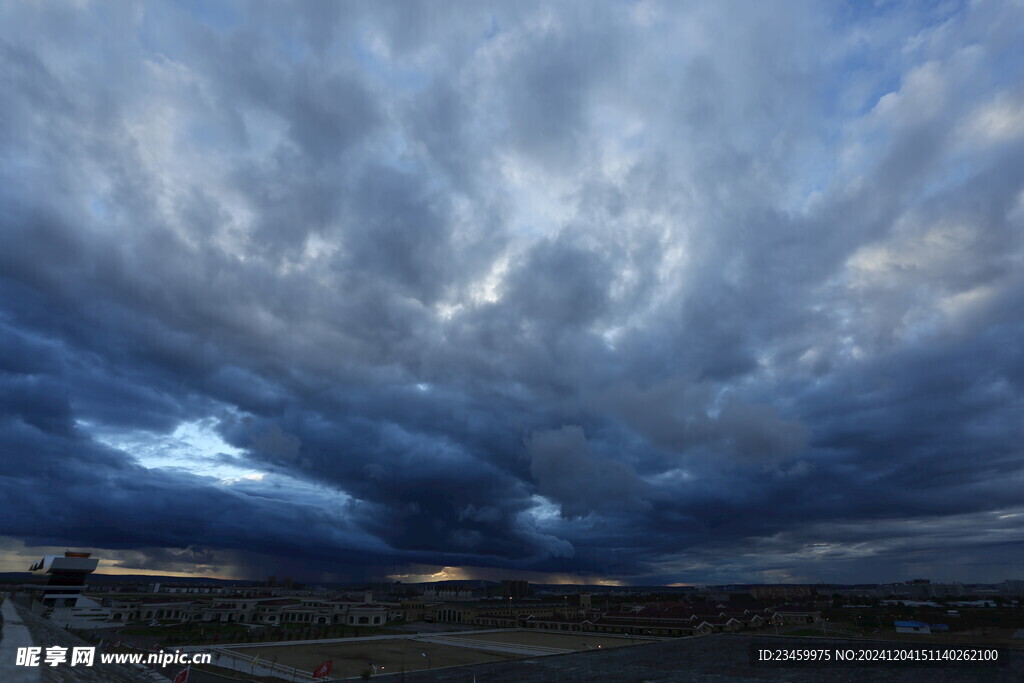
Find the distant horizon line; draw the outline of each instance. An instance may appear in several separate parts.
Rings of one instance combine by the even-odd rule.
[[[712,583],[701,582],[687,583],[678,582],[669,584],[625,583],[610,585],[595,583],[548,583],[511,578],[507,579],[441,579],[433,581],[404,582],[384,579],[378,580],[327,581],[292,577],[286,577],[296,583],[305,585],[316,584],[334,585],[343,584],[361,585],[382,584],[422,585],[454,583],[488,583],[498,585],[503,581],[526,581],[529,585],[552,586],[595,586],[608,589],[637,588],[664,588],[675,589],[698,588],[797,586],[847,586],[910,585],[923,580],[866,582],[783,582],[761,583],[738,582]],[[270,586],[265,579],[243,578],[227,578],[179,573],[162,574],[134,573],[127,572],[109,573],[96,571],[89,576],[116,579],[121,578],[128,580],[135,578],[169,579],[172,584],[175,580],[196,581],[212,581],[224,583],[247,583],[267,587],[285,588],[279,581],[276,586]],[[1016,579],[1006,579],[997,582],[939,581],[926,580],[931,585],[957,584],[983,586],[992,586]],[[15,574],[33,575],[28,570],[19,572],[0,572],[0,576]]]

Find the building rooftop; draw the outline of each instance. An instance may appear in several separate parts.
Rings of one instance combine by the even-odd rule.
[[[826,679],[833,683],[859,683],[866,680],[883,682],[988,681],[1014,683],[1024,679],[1024,651],[1000,651],[1006,666],[991,668],[929,668],[901,667],[890,664],[875,666],[845,666],[831,665],[827,668],[770,668],[750,665],[749,654],[751,648],[820,648],[825,644],[836,647],[850,648],[851,640],[814,638],[724,635],[677,639],[626,647],[584,651],[571,654],[516,660],[401,674],[374,676],[374,680],[398,682],[403,679],[409,683],[463,683],[475,679],[492,683],[544,683],[548,681],[632,681],[669,682],[700,681],[709,683],[769,681],[816,682]],[[893,646],[893,641],[857,641],[858,645]]]

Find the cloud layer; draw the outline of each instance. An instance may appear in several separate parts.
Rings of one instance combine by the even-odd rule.
[[[1024,371],[1024,64],[1017,42],[1024,9],[1012,2],[866,8],[816,3],[657,3],[243,3],[9,3],[0,8],[0,237],[0,494],[7,503],[0,532],[18,543],[106,548],[128,568],[181,570],[190,563],[234,574],[376,577],[470,567],[634,581],[886,580],[917,576],[993,581],[1024,573],[1021,514]]]

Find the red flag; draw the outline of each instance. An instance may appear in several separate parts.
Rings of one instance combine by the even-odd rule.
[[[187,668],[181,670],[175,677],[171,683],[187,683],[189,676],[190,666],[185,667]]]
[[[331,670],[332,666],[333,660],[327,660],[322,664],[313,672],[312,677],[315,678],[322,678],[328,676]]]

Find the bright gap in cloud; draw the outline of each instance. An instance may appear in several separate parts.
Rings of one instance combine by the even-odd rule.
[[[234,447],[223,440],[215,429],[220,421],[215,418],[204,419],[181,423],[171,434],[157,434],[145,431],[120,432],[89,423],[79,422],[79,426],[89,432],[96,441],[132,456],[137,463],[148,469],[175,469],[199,476],[215,477],[223,483],[231,483],[239,481],[261,481],[268,473],[225,461],[242,455],[246,452]]]
[[[534,505],[526,511],[537,523],[549,522],[560,519],[560,506],[543,496],[535,494],[531,498]]]
[[[124,432],[108,430],[92,423],[78,422],[79,426],[89,432],[98,442],[126,453],[147,469],[163,469],[179,471],[197,476],[214,478],[220,486],[230,487],[240,493],[289,502],[300,501],[304,504],[317,506],[325,510],[339,511],[352,499],[349,495],[332,487],[308,481],[279,472],[266,471],[250,466],[244,458],[246,450],[236,448],[224,441],[216,431],[220,419],[211,417],[180,424],[171,434],[156,434],[144,431]]]
[[[681,468],[674,468],[647,478],[645,480],[658,486],[666,486],[671,487],[686,484],[695,481],[696,478],[694,474],[688,470]]]

